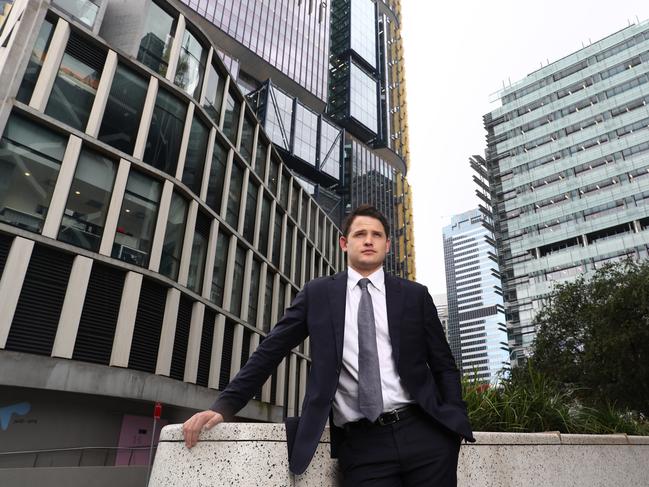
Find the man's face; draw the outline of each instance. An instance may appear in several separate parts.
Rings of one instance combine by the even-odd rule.
[[[377,269],[383,264],[386,254],[389,250],[390,242],[380,221],[372,217],[366,216],[358,216],[354,218],[347,237],[341,236],[339,241],[341,249],[347,253],[347,261],[349,266],[358,271],[370,273]]]

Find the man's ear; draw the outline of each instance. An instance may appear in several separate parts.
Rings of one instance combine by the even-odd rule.
[[[347,248],[347,241],[346,237],[341,235],[339,238],[339,245],[342,251],[345,252],[346,252]]]
[[[390,249],[391,241],[390,239],[387,239],[386,244],[386,253],[388,253]]]

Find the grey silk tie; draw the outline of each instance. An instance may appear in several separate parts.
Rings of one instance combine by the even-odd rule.
[[[359,407],[362,414],[373,423],[383,411],[383,404],[381,388],[380,370],[377,349],[376,332],[372,302],[368,287],[370,280],[366,278],[361,278],[358,283],[361,290],[361,297],[359,305],[357,322],[358,326],[359,355],[358,362],[358,385]]]

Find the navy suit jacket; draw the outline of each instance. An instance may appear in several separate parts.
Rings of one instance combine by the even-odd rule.
[[[318,278],[308,282],[294,300],[281,319],[230,383],[221,393],[211,409],[229,417],[235,415],[253,396],[285,356],[308,336],[310,337],[311,363],[301,418],[286,418],[286,428],[290,470],[297,474],[303,473],[312,459],[327,421],[331,418],[332,405],[342,364],[347,282],[347,272],[342,272],[335,275]],[[422,409],[443,426],[470,441],[474,441],[471,427],[461,395],[460,375],[453,358],[431,297],[425,287],[417,283],[392,276],[385,273],[386,300],[389,331],[394,359],[405,389]],[[337,447],[342,438],[342,430],[331,423],[331,444],[332,456],[336,456]]]

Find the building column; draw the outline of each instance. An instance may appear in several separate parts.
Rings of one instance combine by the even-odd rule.
[[[79,255],[77,255],[74,259],[62,308],[52,351],[51,356],[71,359],[72,357],[85,298],[93,263],[92,259]]]
[[[131,163],[121,158],[119,165],[114,184],[101,241],[100,246],[99,253],[106,256],[111,256],[116,231],[121,209],[123,199],[128,179]]]
[[[198,366],[200,354],[200,348],[203,328],[205,305],[200,302],[193,302],[192,311],[186,356],[184,376],[183,381],[195,384],[197,379]]]
[[[222,367],[222,357],[225,328],[225,316],[219,314],[216,319],[214,329],[210,367],[208,385],[209,388],[215,389],[219,388],[221,365]]]
[[[123,367],[128,367],[131,346],[141,287],[143,278],[142,274],[131,271],[127,273],[124,283],[118,318],[116,326],[111,356],[109,365]]]
[[[59,18],[50,41],[46,55],[37,81],[35,85],[29,105],[40,112],[44,112],[64,54],[70,34],[70,26],[65,20]]]
[[[170,288],[167,292],[159,345],[157,357],[156,369],[155,374],[169,377],[174,344],[180,297],[180,291],[175,288]]]
[[[15,237],[9,251],[0,282],[0,349],[4,349],[20,295],[34,246],[34,241],[19,237]]]

